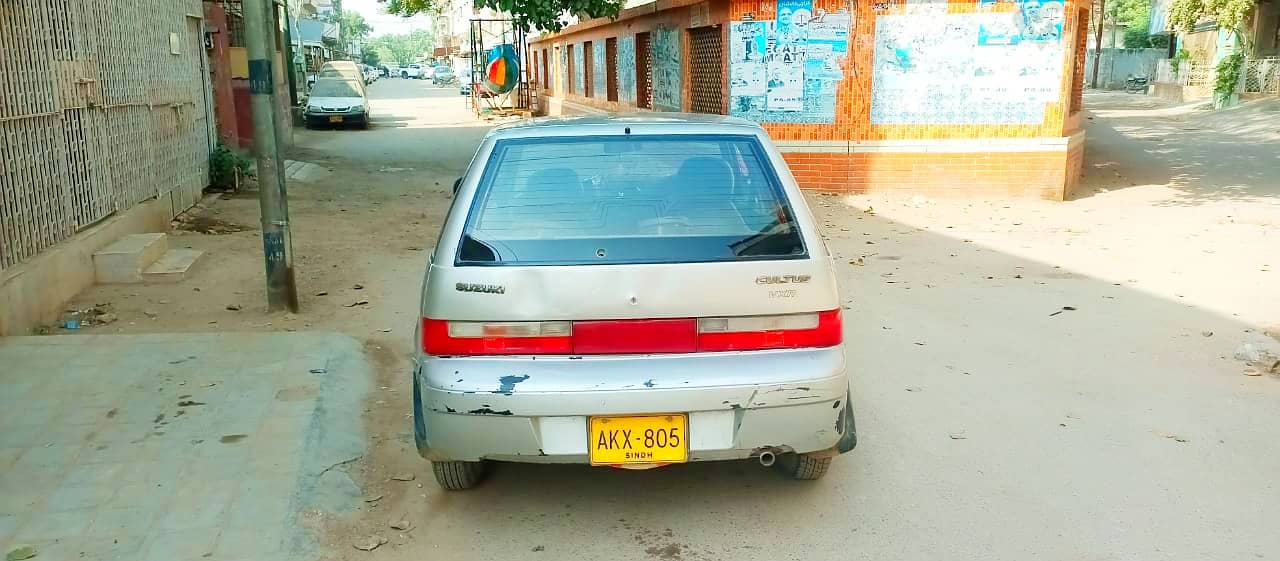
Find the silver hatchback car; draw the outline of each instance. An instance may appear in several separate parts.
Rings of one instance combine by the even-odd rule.
[[[760,126],[734,117],[666,114],[536,120],[496,129],[484,139],[456,193],[423,284],[413,377],[416,446],[444,488],[466,489],[481,481],[486,461],[577,463],[638,469],[695,461],[755,458],[798,479],[820,479],[834,456],[855,448],[856,438],[843,346],[841,307],[831,260],[803,196],[783,159]]]

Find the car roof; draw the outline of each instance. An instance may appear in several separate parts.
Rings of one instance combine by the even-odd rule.
[[[615,134],[627,134],[632,128],[635,134],[760,134],[764,130],[756,123],[740,118],[722,115],[663,112],[636,112],[591,116],[557,117],[537,118],[499,126],[490,132],[490,136],[497,138],[520,138],[553,135],[564,136]]]

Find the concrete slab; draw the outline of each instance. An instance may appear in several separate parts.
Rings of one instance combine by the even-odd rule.
[[[286,561],[315,559],[319,552],[315,538],[299,523],[301,511],[342,511],[358,507],[361,498],[343,468],[363,453],[362,401],[372,374],[358,342],[342,335],[245,333],[0,338],[0,387],[4,388],[0,422],[0,552],[20,543],[37,545],[39,558],[235,560],[255,556]]]
[[[286,177],[290,180],[306,182],[319,180],[327,176],[331,173],[328,169],[314,163],[289,160],[285,160],[285,168]]]
[[[143,281],[148,283],[157,282],[172,283],[184,281],[187,274],[204,253],[203,250],[178,248],[167,252],[142,272],[141,277]]]
[[[93,253],[96,281],[100,283],[135,283],[143,281],[140,273],[168,251],[166,233],[147,233],[126,236]]]

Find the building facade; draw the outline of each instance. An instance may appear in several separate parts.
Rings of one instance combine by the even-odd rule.
[[[1060,200],[1067,198],[1080,175],[1084,138],[1081,115],[1089,4],[1075,0],[1020,0],[1012,2],[977,0],[890,0],[870,4],[833,0],[660,0],[624,10],[617,20],[595,19],[531,40],[526,63],[542,112],[551,115],[610,111],[676,111],[727,114],[758,122],[769,132],[803,187],[833,192],[899,190],[934,196],[1029,196]]]

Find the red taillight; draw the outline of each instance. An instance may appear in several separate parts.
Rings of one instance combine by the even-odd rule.
[[[573,340],[568,322],[526,322],[510,323],[450,322],[442,320],[424,319],[422,332],[424,353],[441,356],[572,354]]]
[[[441,356],[512,355],[587,355],[706,352],[758,350],[836,346],[842,341],[842,325],[840,309],[825,312],[764,316],[720,317],[715,318],[528,322],[454,322],[430,319],[423,319],[423,349],[427,354]]]
[[[573,346],[575,354],[623,354],[646,353],[688,353],[697,351],[697,321],[693,319],[656,319],[644,320],[587,321],[573,323]]]
[[[699,320],[698,350],[704,352],[801,348],[812,347],[832,347],[842,342],[842,324],[841,313],[838,309],[819,313],[770,316],[704,318]]]

